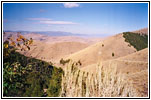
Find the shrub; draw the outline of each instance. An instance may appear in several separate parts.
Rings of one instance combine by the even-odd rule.
[[[81,67],[82,64],[80,60],[77,62]]]
[[[63,71],[60,67],[59,69],[55,68],[54,68],[52,72],[53,72],[53,73],[50,80],[48,87],[47,94],[48,92],[48,96],[52,97],[56,97],[60,95],[59,94],[61,90],[61,84],[62,78],[61,80],[63,72]]]
[[[8,58],[4,57],[3,76],[3,95],[5,96],[9,96],[13,97],[17,96],[19,97],[23,96],[28,97],[39,97],[43,96],[43,89],[47,87],[49,90],[49,91],[53,93],[53,95],[50,95],[48,96],[52,96],[54,95],[58,97],[59,91],[61,88],[61,76],[63,72],[61,68],[57,68],[53,66],[48,63],[37,59],[26,57],[16,52],[12,52],[14,53],[9,54]],[[54,93],[54,88],[58,90],[58,91]],[[50,88],[54,85],[57,85],[57,87]],[[51,83],[51,87],[50,85]]]
[[[130,46],[132,45],[128,44],[129,47],[132,47]]]
[[[125,32],[123,33],[123,37],[124,37],[126,42],[127,42],[131,45],[138,51],[148,47],[148,35],[143,35],[135,33],[129,32]]]
[[[65,65],[65,64],[70,62],[70,59],[64,60],[63,61],[63,57],[62,59],[61,57],[60,64]]]
[[[112,53],[112,57],[114,57],[114,53]]]
[[[54,67],[52,63],[50,66],[50,64],[44,61],[39,60],[34,58],[27,57],[17,52],[16,51],[16,46],[13,42],[13,47],[10,43],[12,42],[6,41],[4,42],[3,53],[4,51],[3,56],[3,96],[10,97],[23,97],[21,96],[30,97],[37,97],[46,96],[43,90],[48,87],[50,92],[54,91],[54,89],[59,90],[61,89],[61,80],[62,70],[63,69]],[[58,94],[59,91],[56,92],[52,95],[58,96],[59,92]],[[53,87],[54,84],[58,86],[56,87],[51,88],[50,83]],[[23,40],[25,40],[24,37]],[[20,41],[20,40],[21,39],[17,40]],[[22,48],[23,47],[19,48],[22,49]],[[51,84],[50,82],[51,79]]]

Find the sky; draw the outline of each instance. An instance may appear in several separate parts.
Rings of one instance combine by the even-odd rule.
[[[62,31],[81,34],[115,34],[127,31],[132,31],[148,27],[148,4],[146,3],[3,3],[3,30],[20,31],[18,30],[27,31]]]

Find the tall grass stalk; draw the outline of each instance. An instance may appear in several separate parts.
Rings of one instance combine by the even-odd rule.
[[[96,73],[86,72],[79,70],[75,63],[71,62],[70,62],[64,71],[64,75],[62,77],[62,90],[60,94],[61,97],[138,97],[140,96],[131,83],[131,81],[128,81],[125,76],[124,74],[117,73],[116,64],[112,63],[108,68],[102,67],[102,63],[99,63],[96,70]]]

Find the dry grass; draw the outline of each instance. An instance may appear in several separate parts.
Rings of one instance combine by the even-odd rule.
[[[144,70],[134,73],[128,75],[128,79],[131,80],[133,85],[137,91],[141,96],[142,98],[143,96],[146,97],[148,96],[148,69],[147,69],[145,70]]]
[[[70,62],[68,66],[66,67],[64,71],[64,75],[62,77],[62,90],[60,96],[63,97],[138,97],[142,96],[141,94],[137,92],[137,91],[133,86],[133,84],[129,81],[125,80],[127,79],[124,74],[117,73],[116,66],[116,64],[111,64],[109,68],[108,69],[103,67],[101,63],[98,65],[96,73],[85,72],[78,69],[78,68],[75,63]]]

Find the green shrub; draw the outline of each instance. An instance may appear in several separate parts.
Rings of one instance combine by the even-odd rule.
[[[48,88],[49,87],[47,91],[48,95],[48,96],[52,97],[56,97],[59,96],[61,89],[61,82],[62,78],[61,80],[63,71],[60,67],[59,69],[55,68],[53,70],[53,73],[50,80],[49,84]]]
[[[126,42],[127,42],[131,45],[138,51],[148,47],[148,35],[141,35],[136,33],[128,32],[124,32],[123,34],[123,38],[124,37]]]
[[[61,68],[57,68],[44,61],[39,60],[34,58],[27,57],[15,51],[15,48],[12,47],[8,45],[4,44],[5,47],[3,49],[4,54],[3,55],[3,96],[10,97],[23,97],[21,96],[30,97],[40,97],[44,95],[44,93],[43,89],[48,88],[51,93],[52,91],[53,95],[48,95],[51,96],[58,96],[59,93],[61,88],[61,76],[63,72]],[[55,85],[57,86],[55,87],[51,87]],[[54,92],[54,90],[57,90],[57,92]]]

